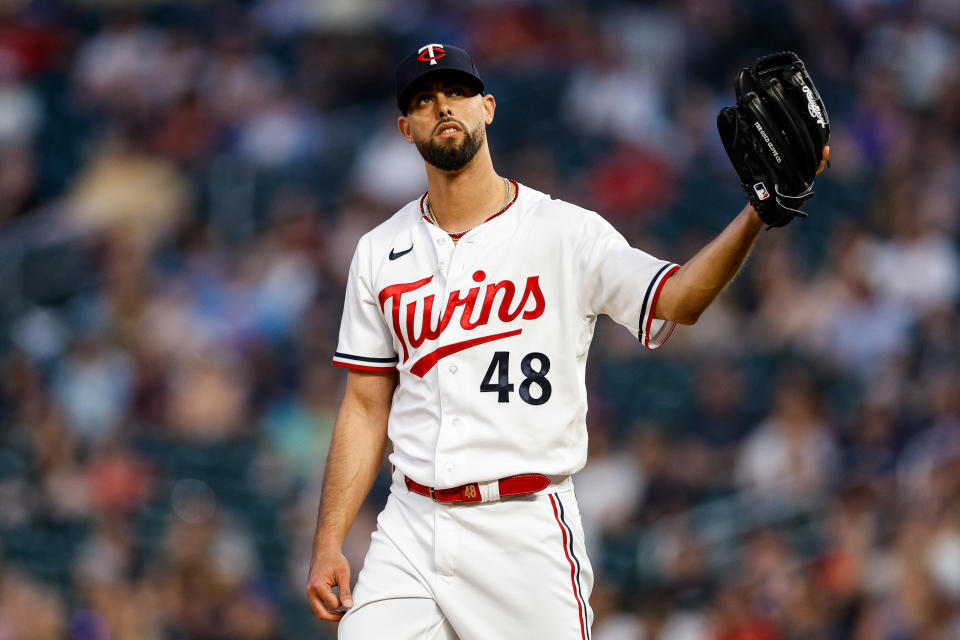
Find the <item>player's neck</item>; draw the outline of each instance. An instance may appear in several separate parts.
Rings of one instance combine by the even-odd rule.
[[[477,157],[461,171],[453,173],[441,171],[428,165],[427,172],[429,191],[429,201],[432,212],[441,227],[452,234],[479,225],[502,208],[505,197],[505,181],[495,172],[488,153],[478,153]]]

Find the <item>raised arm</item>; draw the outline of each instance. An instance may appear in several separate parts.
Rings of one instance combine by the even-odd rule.
[[[655,318],[673,321],[683,324],[693,324],[741,268],[764,224],[749,203],[724,230],[678,270],[664,284],[654,312]]]
[[[350,589],[350,567],[342,552],[343,541],[375,479],[384,454],[387,440],[387,420],[397,379],[396,371],[381,373],[349,371],[345,396],[340,408],[326,467],[316,532],[313,543],[313,554],[306,590],[311,607],[318,618],[331,621],[339,620],[343,612],[334,611],[340,607],[350,608],[353,604]],[[339,598],[331,589],[339,586]]]
[[[727,227],[664,283],[654,314],[655,318],[689,325],[694,323],[741,268],[764,224],[752,206],[748,204]],[[825,145],[816,175],[822,173],[829,159],[830,147]]]

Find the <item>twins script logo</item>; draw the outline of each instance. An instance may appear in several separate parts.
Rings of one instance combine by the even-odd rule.
[[[501,322],[511,322],[519,318],[530,320],[540,317],[545,311],[545,300],[539,284],[539,276],[528,277],[519,301],[513,304],[518,288],[514,282],[506,280],[486,285],[482,301],[477,312],[482,286],[472,287],[465,292],[458,290],[450,293],[442,313],[435,321],[433,311],[436,296],[432,293],[417,299],[414,293],[432,281],[432,275],[414,282],[396,284],[383,288],[378,297],[382,312],[387,315],[386,304],[391,303],[390,317],[394,331],[402,346],[402,362],[409,360],[411,349],[418,349],[426,340],[437,340],[458,315],[460,327],[471,332],[488,324],[498,300],[497,317]],[[442,346],[418,359],[411,368],[412,374],[422,377],[442,358],[477,345],[520,334],[523,329],[519,329],[483,336]],[[485,279],[486,273],[478,269],[473,275],[473,280],[479,284]],[[420,330],[416,331],[418,318]]]
[[[424,62],[428,62],[432,65],[437,65],[437,60],[447,55],[442,44],[433,43],[421,47],[418,51],[419,54],[417,59]]]

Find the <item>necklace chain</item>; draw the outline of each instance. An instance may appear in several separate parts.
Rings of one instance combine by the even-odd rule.
[[[503,212],[506,208],[508,204],[510,193],[510,183],[506,178],[502,178],[505,186],[505,194],[503,202],[500,209],[494,214],[480,223],[462,231],[454,232],[447,232],[451,238],[457,239],[487,221]],[[426,207],[431,219],[438,228],[443,229],[438,221],[431,205],[428,192],[426,199]]]

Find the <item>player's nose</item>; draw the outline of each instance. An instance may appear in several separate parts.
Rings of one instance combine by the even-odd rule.
[[[448,117],[453,115],[452,104],[448,97],[442,92],[438,92],[436,96],[435,103],[438,114],[442,117]]]

